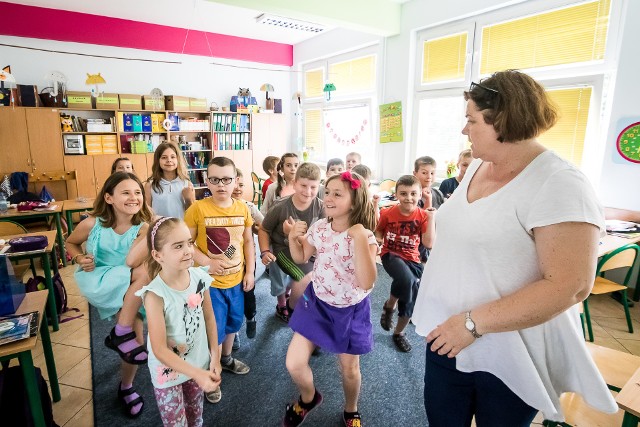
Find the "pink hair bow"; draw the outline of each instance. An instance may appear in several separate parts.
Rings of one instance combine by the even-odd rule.
[[[341,174],[341,179],[350,183],[351,189],[355,190],[361,187],[361,183],[360,179],[354,178],[350,171],[346,171]]]

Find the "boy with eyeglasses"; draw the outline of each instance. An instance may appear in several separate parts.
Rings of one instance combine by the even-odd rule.
[[[236,182],[236,169],[233,161],[225,157],[214,157],[210,162],[207,169],[207,186],[212,195],[191,205],[185,213],[184,221],[188,226],[196,246],[193,257],[197,264],[209,267],[209,273],[214,279],[209,289],[218,331],[222,369],[237,374],[247,374],[250,369],[247,365],[231,356],[234,338],[243,323],[244,315],[244,296],[242,292],[254,288],[255,256],[252,231],[253,221],[247,206],[243,201],[232,198]],[[221,391],[219,386],[218,389],[204,395],[210,403],[217,403],[221,398]]]

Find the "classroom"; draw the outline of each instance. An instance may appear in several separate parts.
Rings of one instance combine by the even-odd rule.
[[[436,426],[637,426],[640,422],[640,200],[630,185],[640,174],[640,87],[637,83],[640,2],[633,0],[368,0],[304,2],[242,0],[140,1],[0,0],[0,212],[0,326],[11,329],[18,314],[30,313],[31,334],[0,331],[0,424],[49,426],[184,425],[382,426],[402,422]],[[8,400],[10,374],[22,391]]]

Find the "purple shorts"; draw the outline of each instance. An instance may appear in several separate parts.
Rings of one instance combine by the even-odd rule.
[[[337,354],[346,354],[359,355],[369,353],[373,348],[373,339],[372,326],[370,318],[370,300],[369,295],[356,305],[344,307],[334,307],[317,298],[313,288],[313,283],[309,283],[305,291],[303,297],[299,299],[289,323],[293,331],[298,333],[326,351]]]

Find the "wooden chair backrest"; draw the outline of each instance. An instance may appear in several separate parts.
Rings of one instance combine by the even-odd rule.
[[[389,192],[396,186],[396,180],[386,179],[382,181],[381,181],[379,185],[379,190],[380,192],[384,191]]]
[[[0,221],[0,236],[12,235],[25,233],[29,232],[22,225],[12,221]]]
[[[627,245],[604,256],[599,265],[598,272],[603,272],[619,268],[632,267],[634,264],[640,249],[637,245]]]

